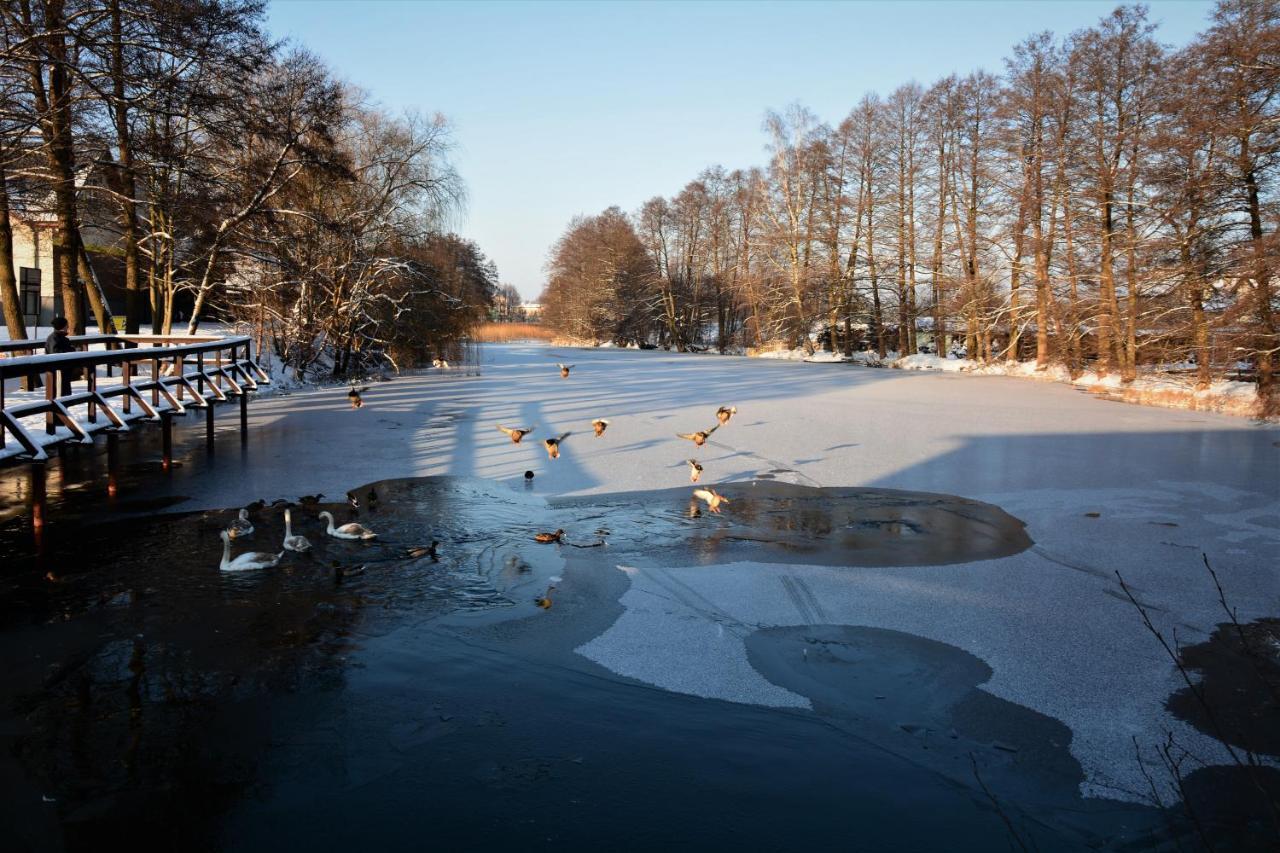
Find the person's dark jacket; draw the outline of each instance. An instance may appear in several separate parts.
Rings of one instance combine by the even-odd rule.
[[[63,331],[54,331],[47,337],[45,346],[46,354],[52,354],[76,352],[76,348],[69,340],[67,333],[64,329]]]

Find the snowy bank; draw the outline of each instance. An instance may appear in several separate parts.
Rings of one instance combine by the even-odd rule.
[[[973,360],[956,358],[941,358],[935,355],[917,354],[897,359],[890,365],[894,368],[908,370],[928,370],[994,376],[1010,376],[1037,380],[1069,383],[1110,399],[1139,404],[1198,411],[1208,411],[1243,417],[1252,417],[1257,415],[1256,384],[1226,380],[1213,381],[1208,389],[1197,390],[1193,380],[1163,373],[1143,375],[1126,384],[1118,374],[1100,375],[1092,370],[1083,373],[1073,379],[1065,367],[1055,364],[1038,371],[1034,362],[1007,361],[984,364]]]

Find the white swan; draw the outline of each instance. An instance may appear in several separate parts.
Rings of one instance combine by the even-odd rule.
[[[377,538],[377,534],[360,524],[354,522],[345,524],[335,528],[333,516],[329,511],[319,513],[319,517],[327,520],[328,526],[326,532],[332,537],[351,540],[369,540]]]
[[[249,519],[249,514],[247,509],[242,508],[239,512],[238,518],[234,520],[227,528],[227,532],[232,539],[246,537],[254,533],[255,527]]]
[[[226,531],[222,531],[220,535],[224,546],[220,567],[221,571],[238,571],[276,567],[283,556],[283,551],[274,555],[258,552],[247,552],[238,556],[235,560],[230,560],[230,547],[231,535]]]
[[[283,541],[283,549],[296,552],[305,552],[310,550],[312,544],[302,535],[293,535],[291,525],[291,510],[285,509],[285,516],[286,526],[285,533],[285,537]]]

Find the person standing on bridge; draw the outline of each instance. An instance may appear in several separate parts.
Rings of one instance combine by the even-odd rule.
[[[47,354],[52,354],[77,352],[77,348],[70,341],[68,335],[68,320],[64,317],[58,316],[53,319],[52,324],[53,331],[46,339],[45,349]],[[72,393],[71,383],[77,372],[74,368],[59,370],[60,382],[59,396],[64,396]]]

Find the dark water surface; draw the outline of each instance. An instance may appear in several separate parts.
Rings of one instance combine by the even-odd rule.
[[[814,712],[780,711],[673,694],[615,676],[572,652],[615,621],[628,580],[614,567],[755,561],[859,566],[956,563],[1013,554],[1032,545],[1019,521],[989,504],[943,495],[874,489],[818,489],[767,481],[727,486],[732,510],[717,518],[689,501],[690,489],[551,500],[487,481],[440,477],[358,485],[359,521],[380,533],[372,543],[327,538],[315,515],[326,508],[342,523],[356,516],[345,503],[295,506],[295,528],[316,546],[267,570],[223,574],[219,533],[237,510],[169,514],[125,500],[105,514],[78,507],[69,489],[35,548],[28,516],[14,513],[0,528],[0,650],[7,672],[0,684],[0,821],[11,830],[5,850],[95,849],[125,838],[134,849],[380,849],[557,847],[575,849],[739,849],[992,850],[1030,842],[1039,850],[1164,849],[1172,815],[1144,807],[1078,798],[1079,768],[1070,756],[1065,726],[976,690],[991,670],[962,650],[891,632],[837,625],[761,630],[747,640],[752,663],[766,677],[813,700]],[[268,507],[254,514],[255,532],[232,550],[279,551],[283,509]],[[787,662],[799,647],[813,650],[815,667],[800,673]],[[536,544],[535,531],[566,530],[564,545]],[[440,560],[405,552],[439,540]],[[532,601],[554,583],[553,607],[541,611]]]

